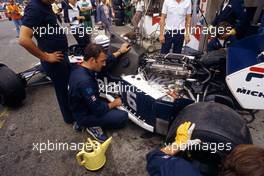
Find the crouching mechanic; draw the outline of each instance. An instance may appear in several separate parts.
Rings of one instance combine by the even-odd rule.
[[[77,64],[73,66],[69,82],[69,100],[71,107],[72,112],[78,126],[86,127],[87,132],[93,136],[96,139],[101,142],[105,141],[107,138],[103,133],[102,129],[110,128],[115,129],[124,127],[127,121],[128,117],[127,112],[116,109],[115,108],[122,105],[121,98],[116,98],[113,102],[109,103],[104,101],[99,98],[99,86],[96,78],[97,72],[100,72],[105,65],[106,67],[106,62],[113,60],[122,54],[126,53],[130,49],[128,44],[124,43],[118,51],[107,57],[104,49],[101,45],[95,44],[90,44],[85,48],[84,55],[84,60],[81,64]]]
[[[201,144],[203,142],[199,139],[192,139],[192,134],[195,128],[195,124],[190,122],[185,122],[177,128],[175,140],[172,144],[163,147],[159,149],[155,149],[147,154],[147,170],[150,176],[201,176],[207,174],[201,171],[199,165],[198,165],[187,160],[179,154],[181,151],[185,151],[187,149],[192,149],[192,146]],[[235,146],[235,149],[225,158],[223,160],[217,172],[218,172],[217,176],[249,176],[258,176],[264,173],[264,149],[253,145],[248,144],[242,145]],[[178,95],[174,92],[167,92],[174,99],[178,98]]]
[[[199,176],[201,175],[198,168],[194,167],[191,163],[184,159],[180,157],[174,156],[175,155],[181,151],[183,151],[190,147],[190,146],[199,144],[201,141],[200,139],[196,139],[192,140],[191,139],[192,134],[195,127],[195,124],[191,124],[191,122],[185,122],[179,126],[176,133],[175,142],[174,142],[170,145],[163,147],[164,148],[154,150],[147,154],[147,170],[150,176]]]
[[[195,123],[191,125],[191,122],[185,122],[178,127],[175,140],[172,144],[162,148],[151,151],[147,156],[147,170],[150,176],[201,176],[205,174],[200,171],[198,165],[192,163],[177,155],[180,152],[193,145],[198,145],[202,141],[198,139],[190,140],[193,131],[195,127]],[[224,158],[217,172],[217,176],[258,176],[263,175],[264,171],[264,149],[250,144],[241,144],[236,146],[232,152]]]

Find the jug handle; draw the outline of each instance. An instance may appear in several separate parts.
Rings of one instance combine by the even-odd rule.
[[[81,160],[82,157],[83,159],[83,155],[86,153],[82,151],[80,152],[76,155],[76,158],[79,165],[83,166],[85,164],[85,160]]]

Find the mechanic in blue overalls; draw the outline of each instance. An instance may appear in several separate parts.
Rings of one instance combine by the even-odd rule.
[[[216,37],[213,38],[209,44],[208,43],[207,50],[208,52],[217,50],[229,47],[232,43],[236,42],[237,40],[236,36],[232,35],[228,35],[228,29],[230,30],[232,28],[230,24],[227,22],[220,22],[218,26],[218,28],[222,28],[220,32],[219,33],[217,29],[216,32]],[[222,30],[223,29],[225,30]]]
[[[199,176],[207,174],[203,172],[202,175],[198,165],[192,163],[177,155],[181,151],[188,149],[195,149],[194,146],[202,143],[200,139],[195,139],[191,140],[191,138],[195,125],[190,122],[185,122],[179,126],[177,130],[175,140],[172,144],[165,146],[160,149],[156,149],[148,153],[147,158],[147,170],[150,176]],[[243,144],[235,147],[233,151],[226,157],[222,163],[221,167],[218,172],[217,176],[230,176],[228,175],[237,176],[241,175],[250,176],[258,176],[263,175],[264,171],[264,149],[250,144]]]
[[[73,115],[76,121],[78,126],[85,127],[87,132],[100,142],[104,141],[108,138],[104,134],[102,129],[111,128],[115,128],[115,129],[124,127],[127,121],[128,117],[127,112],[116,109],[117,107],[121,106],[122,102],[120,98],[116,98],[113,102],[108,103],[100,99],[99,94],[99,88],[97,80],[97,73],[100,72],[107,62],[111,62],[121,55],[127,52],[130,48],[128,44],[124,43],[118,51],[107,57],[106,53],[102,45],[92,44],[88,45],[85,49],[84,60],[81,64],[77,64],[73,66],[69,82],[69,99]]]
[[[165,146],[160,149],[157,149],[150,152],[147,156],[147,170],[150,176],[200,176],[200,172],[198,168],[194,167],[191,163],[180,157],[174,156],[181,151],[183,151],[192,146],[197,145],[202,142],[201,141],[200,139],[191,140],[191,138],[193,131],[195,127],[195,124],[191,124],[191,122],[185,122],[178,127],[176,134],[175,141],[170,145]]]
[[[58,102],[65,122],[68,123],[73,123],[74,120],[71,112],[69,108],[68,98],[68,93],[67,86],[70,73],[70,66],[68,57],[67,53],[68,47],[67,37],[62,28],[58,25],[56,16],[52,10],[51,4],[55,1],[53,0],[30,0],[30,1],[26,8],[22,23],[21,32],[19,38],[19,44],[36,57],[40,59],[42,67],[47,74],[51,79],[53,83],[55,89]],[[32,39],[33,35],[37,42],[37,46]]]
[[[219,11],[216,14],[216,16],[211,25],[209,28],[213,27],[217,27],[221,22],[227,22],[232,26],[232,30],[229,31],[227,35],[231,36],[235,36],[238,39],[244,38],[248,29],[249,23],[249,22],[244,5],[244,0],[224,0]],[[216,45],[217,40],[212,39],[209,43],[208,46]]]

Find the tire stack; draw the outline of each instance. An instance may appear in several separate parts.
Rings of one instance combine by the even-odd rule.
[[[117,26],[121,26],[125,25],[125,15],[124,2],[123,4],[122,0],[113,0],[113,7],[115,14],[115,25]]]

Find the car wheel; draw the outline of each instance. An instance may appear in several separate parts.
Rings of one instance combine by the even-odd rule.
[[[208,146],[205,148],[209,150],[204,150],[204,147],[200,148],[196,150],[190,150],[184,153],[190,152],[192,160],[199,161],[201,170],[205,170],[201,173],[206,173],[206,175],[214,175],[217,169],[219,164],[223,158],[231,152],[234,147],[240,144],[252,144],[252,140],[250,132],[245,122],[237,112],[225,105],[213,102],[202,102],[192,104],[184,108],[183,110],[179,112],[174,120],[171,124],[166,138],[166,142],[170,143],[174,141],[176,135],[176,131],[180,124],[189,121],[196,124],[195,130],[193,132],[192,139],[200,139],[203,143],[199,146]],[[215,148],[211,148],[213,143]],[[220,151],[219,145],[222,146]],[[223,149],[224,144],[224,151]]]
[[[205,97],[205,99],[206,102],[214,102],[222,104],[227,106],[233,109],[235,109],[235,105],[232,99],[232,98],[229,97],[224,95],[218,94],[212,94]]]
[[[0,103],[7,106],[16,106],[20,104],[25,99],[26,95],[25,90],[25,86],[23,82],[20,77],[15,74],[11,69],[6,66],[2,64],[0,64]]]

